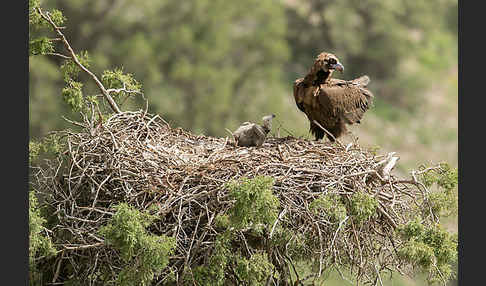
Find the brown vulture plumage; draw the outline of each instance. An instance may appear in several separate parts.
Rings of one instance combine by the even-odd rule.
[[[348,81],[344,80],[331,78],[333,71],[338,70],[342,72],[344,68],[335,55],[324,52],[318,55],[308,74],[303,78],[299,78],[294,82],[293,93],[296,104],[299,109],[306,114],[310,123],[310,132],[315,136],[316,140],[322,139],[326,135],[332,142],[346,132],[346,124],[352,124],[359,123],[366,111],[372,103],[373,95],[366,87],[369,82],[369,77],[365,75],[353,80]],[[333,135],[331,136],[319,126],[321,126]]]

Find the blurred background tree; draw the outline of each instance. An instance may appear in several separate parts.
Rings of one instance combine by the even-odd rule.
[[[277,115],[273,133],[282,136],[291,135],[309,138],[307,118],[295,106],[292,96],[292,82],[306,73],[318,52],[327,51],[336,54],[345,67],[345,73],[336,75],[347,80],[367,73],[371,79],[370,89],[375,93],[375,106],[367,112],[362,124],[351,129],[363,145],[381,149],[385,152],[397,151],[401,158],[396,170],[403,172],[422,163],[446,161],[457,168],[457,65],[458,1],[454,0],[409,1],[405,0],[247,0],[234,1],[214,0],[104,0],[43,0],[43,7],[60,9],[67,18],[65,33],[76,52],[87,51],[91,59],[91,70],[98,74],[107,69],[122,67],[124,72],[132,74],[143,86],[144,95],[149,101],[149,111],[159,114],[173,126],[212,136],[227,136],[226,128],[234,131],[242,121],[259,121],[263,115],[273,113]],[[30,137],[36,140],[51,131],[71,126],[57,115],[76,118],[62,99],[63,78],[58,66],[62,63],[58,57],[29,57]],[[141,98],[137,97],[125,106],[124,110],[144,107]],[[83,88],[84,94],[96,94],[96,86],[87,84]],[[457,229],[457,220],[450,222],[450,228]],[[32,37],[39,31],[31,31]]]
[[[96,72],[122,65],[125,71],[135,75],[144,87],[144,91],[150,102],[150,111],[162,114],[164,118],[176,126],[210,135],[226,135],[225,127],[230,128],[249,118],[259,118],[262,112],[269,112],[282,109],[282,94],[285,90],[283,83],[284,64],[288,61],[289,49],[285,38],[286,26],[283,6],[267,1],[256,0],[232,2],[220,0],[156,1],[139,0],[135,1],[46,1],[44,7],[56,7],[63,11],[68,20],[66,34],[75,48],[88,51],[94,64],[92,69]],[[49,93],[54,98],[59,81],[55,73],[47,75],[43,68],[37,67],[31,74],[31,115],[50,113],[54,107],[36,104],[40,99],[36,95]],[[53,124],[31,119],[31,136],[39,136]],[[30,64],[45,65],[46,70],[58,59],[34,61]],[[37,90],[41,88],[47,89],[44,93]]]

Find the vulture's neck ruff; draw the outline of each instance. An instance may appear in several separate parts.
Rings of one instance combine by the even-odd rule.
[[[324,84],[331,75],[331,71],[325,71],[322,69],[320,69],[316,74],[316,78],[312,83],[313,86],[319,86],[320,84]]]

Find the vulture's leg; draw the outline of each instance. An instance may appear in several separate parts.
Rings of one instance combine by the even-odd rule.
[[[335,142],[335,138],[332,136],[328,134],[326,134],[326,136],[329,140],[331,143]]]
[[[315,123],[313,122],[311,122],[310,125],[310,132],[315,136],[315,140],[318,141],[324,137],[326,133],[322,128]]]

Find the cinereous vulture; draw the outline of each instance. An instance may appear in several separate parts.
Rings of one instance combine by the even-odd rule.
[[[308,74],[303,78],[299,78],[294,82],[293,93],[296,104],[299,109],[306,114],[310,124],[310,132],[315,136],[316,140],[320,140],[326,135],[331,142],[347,132],[346,128],[346,124],[352,124],[359,123],[365,113],[372,104],[373,94],[366,88],[369,82],[369,77],[365,75],[353,80],[348,81],[344,80],[331,78],[333,71],[336,70],[343,72],[344,68],[335,55],[324,52],[318,55]],[[332,136],[322,129],[321,127],[325,128]]]
[[[263,122],[262,126],[257,124],[248,122],[244,122],[237,130],[232,133],[238,146],[261,146],[263,143],[267,135],[270,131],[272,126],[272,119],[276,116],[273,114],[262,117]]]

